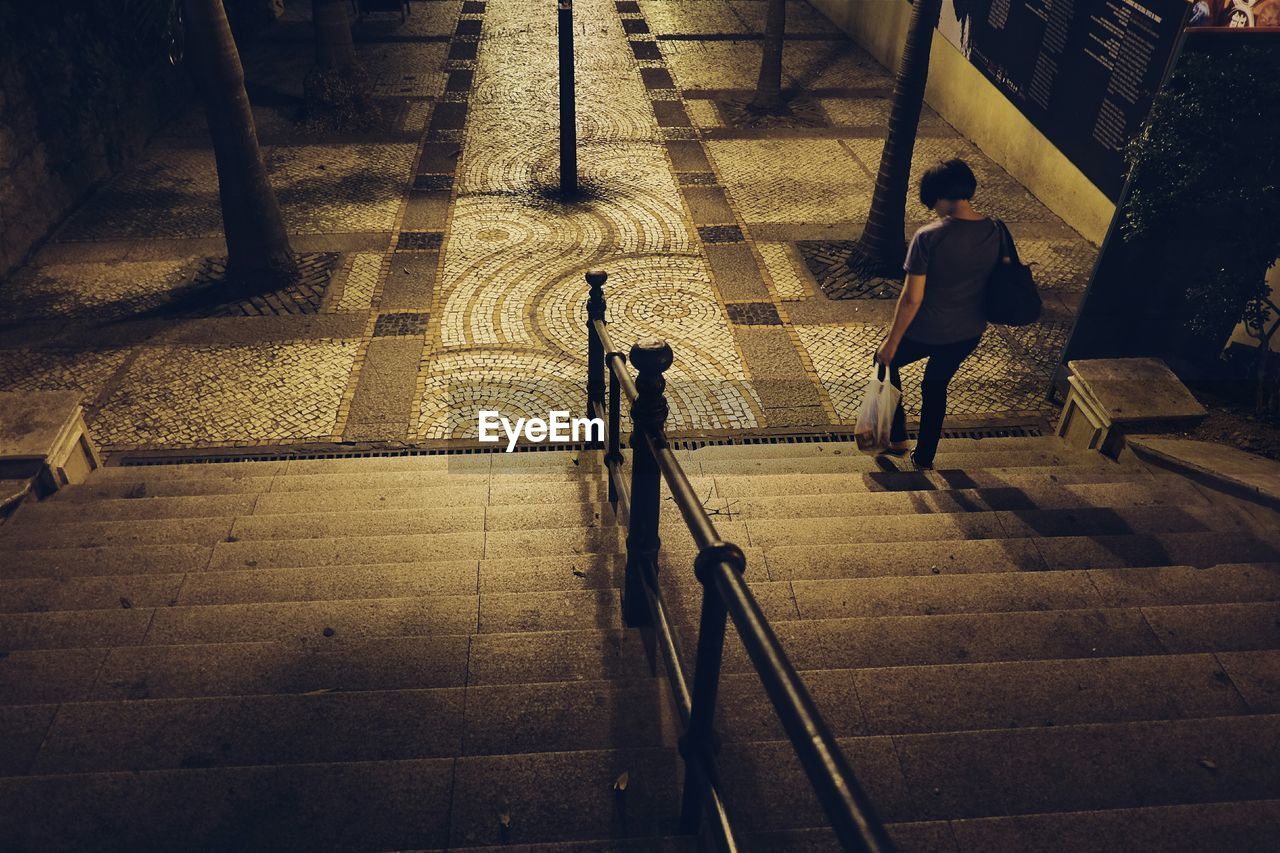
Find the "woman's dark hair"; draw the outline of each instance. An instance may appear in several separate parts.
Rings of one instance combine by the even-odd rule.
[[[931,210],[940,199],[953,200],[970,200],[976,191],[977,183],[974,173],[964,161],[959,159],[953,159],[932,165],[923,175],[920,182],[919,195],[921,202]]]

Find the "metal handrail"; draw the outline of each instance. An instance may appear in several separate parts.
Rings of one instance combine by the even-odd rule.
[[[705,813],[718,848],[726,852],[738,849],[720,790],[713,725],[727,619],[732,619],[751,662],[843,848],[874,853],[893,851],[892,842],[812,699],[743,578],[747,560],[738,546],[723,541],[665,437],[666,406],[664,372],[672,363],[672,351],[664,340],[640,340],[626,356],[614,348],[606,323],[605,272],[589,271],[587,412],[606,422],[605,449],[609,500],[619,518],[626,518],[627,558],[623,603],[625,623],[654,628],[683,726],[680,748],[687,767],[681,821],[684,832],[695,833]],[[693,688],[662,597],[658,579],[660,481],[665,481],[698,549],[694,571],[703,588]],[[625,480],[620,444],[621,398],[630,402],[633,459],[630,485]],[[627,362],[638,368],[634,380]]]

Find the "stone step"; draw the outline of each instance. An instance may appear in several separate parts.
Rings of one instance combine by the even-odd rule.
[[[100,848],[105,838],[117,849],[146,850],[171,849],[175,839],[207,849],[275,849],[438,848],[447,844],[454,758],[396,762],[378,761],[336,765],[322,764],[25,777],[0,780],[0,813],[25,818],[0,822],[0,847],[11,850],[67,850]],[[305,799],[307,808],[296,806]]]
[[[1177,485],[1156,487],[1142,482],[1073,484],[1060,486],[1010,487],[903,492],[881,492],[849,491],[816,495],[802,494],[771,497],[716,497],[707,505],[730,518],[800,518],[842,515],[859,516],[1034,510],[1055,510],[1093,507],[1104,508],[1122,508],[1142,506],[1206,506],[1209,502],[1205,495],[1184,480]],[[524,512],[549,514],[553,510],[530,507]]]
[[[1155,479],[1150,473],[1136,468],[1116,465],[1104,466],[1089,467],[1058,467],[1054,466],[921,471],[878,471],[866,473],[793,473],[717,474],[713,477],[716,495],[723,498],[778,497],[797,495],[824,495],[855,492],[929,492],[953,489],[1026,488],[1081,484],[1155,483]]]
[[[1275,562],[1280,559],[1280,540],[1255,534],[1209,532],[1173,533],[974,540],[955,539],[908,542],[777,546],[764,550],[769,576],[775,580],[817,579],[1076,569],[1175,566],[1209,567],[1223,563]]]
[[[454,495],[454,500],[474,498],[469,506],[435,502],[436,495],[425,497],[412,492],[380,494],[373,501],[354,501],[335,494],[330,501],[318,502],[303,496],[248,495],[102,500],[90,504],[47,502],[26,508],[14,526],[0,535],[15,547],[39,547],[72,532],[79,544],[170,541],[214,542],[228,534],[222,527],[236,517],[236,529],[229,533],[238,538],[278,538],[311,529],[333,535],[370,535],[394,531],[423,533],[483,529],[491,530],[594,526],[610,523],[614,510],[604,501],[533,504],[522,503],[482,507],[489,489],[472,486],[470,495]],[[1206,497],[1188,483],[1181,482],[1159,489],[1140,483],[1070,485],[1055,487],[950,490],[918,493],[884,492],[727,499],[709,496],[705,504],[716,520],[740,518],[805,518],[848,514],[874,516],[929,513],[1075,508],[1079,507],[1206,506]],[[177,524],[155,524],[168,519],[184,519],[190,534]],[[676,514],[668,511],[663,520],[671,522]]]
[[[487,532],[488,514],[472,508],[456,507],[430,511],[374,511],[189,519],[10,525],[0,530],[0,543],[14,553],[32,549],[47,549],[51,543],[78,548],[142,545],[160,542],[220,546],[259,541],[381,540],[389,544],[403,537],[405,548],[422,549],[425,560],[440,552],[435,535],[460,543],[468,532],[480,539],[484,556],[504,556],[515,553],[603,552],[617,550],[625,533],[612,525],[610,516],[589,519],[589,526],[572,526],[549,518],[550,528],[527,528],[541,516],[497,511]],[[723,539],[769,547],[798,543],[817,544],[916,541],[931,539],[983,539],[1180,532],[1251,531],[1257,523],[1239,512],[1207,506],[1143,506],[888,515],[853,517],[754,518],[744,522],[721,519],[717,525]],[[687,534],[682,520],[673,512],[666,514],[660,532],[664,539],[678,539]],[[514,519],[515,527],[506,527],[507,519]],[[710,510],[721,515],[713,502]]]
[[[49,524],[23,520],[0,527],[0,549],[13,553],[34,549],[62,548],[127,547],[134,545],[185,544],[210,546],[219,541],[224,541],[231,534],[234,518],[227,517],[157,519],[141,521],[68,521]]]
[[[304,493],[319,495],[351,492],[418,493],[425,499],[433,496],[443,503],[472,503],[476,490],[490,488],[493,503],[568,501],[601,499],[604,488],[604,477],[589,472],[585,477],[581,471],[555,471],[541,474],[518,470],[487,473],[420,473],[402,472],[296,475],[268,477],[151,480],[143,477],[105,481],[90,480],[83,484],[62,490],[50,500],[59,503],[74,503],[107,499],[143,499],[147,498],[238,494],[281,495]],[[466,498],[450,497],[449,492],[456,492]]]
[[[840,669],[1007,661],[1130,656],[1156,654],[1271,650],[1280,648],[1280,602],[1253,602],[1198,605],[942,614],[926,616],[868,617],[780,622],[773,627],[794,665],[799,669]],[[727,643],[724,662],[725,672],[747,672],[750,666],[740,643]],[[690,648],[696,643],[697,628],[692,625],[677,628]]]
[[[931,615],[944,613],[1061,610],[1086,608],[1267,601],[1280,600],[1280,563],[1220,565],[1206,570],[1183,566],[1173,567],[1073,570],[1043,572],[950,574],[897,577],[871,577],[830,580],[792,580],[791,585],[800,619],[820,619],[883,616]]]
[[[845,738],[838,741],[883,818],[888,822],[928,821],[1280,798],[1280,777],[1274,770],[1280,736],[1280,717],[1271,714],[1246,716],[1003,729],[949,733]],[[826,820],[809,790],[789,742],[726,744],[720,755],[727,796],[745,832],[825,826]]]
[[[104,575],[169,574],[201,571],[208,567],[213,551],[210,546],[144,544],[129,546],[50,548],[0,552],[0,578],[51,578]]]
[[[1047,660],[803,671],[802,678],[832,732],[838,737],[925,733],[1226,716],[1269,711],[1267,707],[1256,708],[1242,699],[1231,677],[1213,654],[1195,654],[1083,659]],[[726,676],[720,691],[718,732],[725,742],[784,740],[785,735],[754,671]],[[1252,652],[1269,658],[1249,663],[1248,672],[1280,666],[1280,651]]]
[[[456,853],[700,853],[704,848],[696,836],[679,836],[675,837],[654,837],[638,839],[594,839],[587,841],[565,842],[560,841],[543,843],[511,845],[506,844],[457,847],[449,848]]]
[[[176,838],[210,849],[436,849],[462,845],[585,840],[621,835],[639,838],[672,834],[678,809],[679,766],[673,749],[642,749],[410,760],[38,776],[0,780],[0,813],[27,815],[25,821],[0,824],[0,845],[7,849],[87,849],[107,838],[122,849],[165,849]],[[626,772],[626,793],[615,793],[613,783]]]
[[[892,470],[916,472],[911,461],[888,458],[852,453],[825,456],[739,458],[730,456],[682,463],[687,473],[706,476],[775,473],[803,474],[808,473],[865,473]],[[949,452],[944,449],[935,457],[935,468],[946,470],[976,470],[992,467],[1008,468],[1047,467],[1117,468],[1117,464],[1095,452],[1076,451],[1063,448],[1057,451],[1013,450],[992,455],[979,452]]]
[[[1056,536],[1148,534],[1186,532],[1221,532],[1248,533],[1252,527],[1247,520],[1232,511],[1210,507],[1166,507],[1096,508],[1089,507],[1063,510],[1038,510],[1003,512],[941,513],[912,515],[783,519],[749,519],[745,523],[752,544],[765,549],[803,543],[811,545],[875,542],[891,543],[946,539],[991,539],[1044,538]]]
[[[449,510],[465,508],[475,513],[484,512],[492,530],[584,525],[613,516],[601,488],[596,500],[582,501],[578,492],[565,492],[566,502],[496,504],[490,500],[488,485],[455,488],[360,490],[342,493],[279,493],[100,499],[91,502],[54,500],[25,505],[17,522],[23,525],[99,521],[114,521],[333,513],[412,512],[450,515]],[[829,516],[834,508],[860,515],[892,515],[913,512],[961,512],[979,510],[1058,509],[1091,506],[1192,506],[1208,504],[1205,495],[1183,479],[1155,485],[1147,481],[905,492],[852,490],[818,495],[801,494],[769,497],[708,498],[706,505],[716,516],[777,518]]]
[[[712,459],[798,458],[838,456],[865,456],[853,442],[780,443],[711,445],[691,450],[676,450],[682,464],[687,457],[699,462]],[[943,438],[938,448],[941,453],[984,453],[994,456],[1002,453],[1035,451],[1044,452],[1061,452],[1071,450],[1063,440],[1055,435],[994,438]]]
[[[229,517],[252,514],[260,496],[250,493],[198,496],[152,497],[138,499],[118,498],[100,498],[86,501],[52,499],[25,505],[14,522],[23,525],[36,524],[51,524],[90,521],[127,521],[178,518],[188,519],[218,517]]]
[[[1025,851],[1067,851],[1090,850],[1099,853],[1202,853],[1206,851],[1274,850],[1280,847],[1280,799],[1235,802],[1210,802],[1182,805],[1096,810],[959,820],[948,823],[960,853],[1021,853]]]
[[[1085,849],[1094,853],[1205,853],[1209,851],[1269,851],[1280,847],[1280,800],[1254,800],[1241,802],[1211,802],[1181,805],[1048,813],[958,820],[892,823],[885,826],[900,853],[1074,853]],[[788,853],[799,849],[811,853],[838,853],[843,849],[828,828],[787,830],[748,834],[745,839],[753,853]]]
[[[603,602],[596,593],[622,588],[624,555],[583,555],[569,562],[557,558],[441,561],[437,562],[267,568],[173,574],[0,579],[0,614],[282,602],[324,601],[480,594],[486,603],[509,602],[513,613],[546,607],[561,620],[591,616]],[[1229,564],[1201,570],[1188,566],[1110,569],[973,573],[772,581],[758,553],[748,548],[748,580],[771,619],[934,614],[938,613],[1259,601],[1280,599],[1280,563]],[[665,555],[661,577],[681,609],[696,603],[699,587],[692,573],[693,552],[673,552]]]
[[[144,479],[155,481],[172,480],[233,479],[320,474],[364,474],[396,472],[430,474],[478,474],[496,470],[553,469],[600,470],[601,452],[543,451],[542,452],[451,454],[317,458],[257,461],[196,463],[104,467],[97,472],[96,478],[102,481]]]
[[[43,719],[43,742],[29,767],[15,768],[7,775],[34,775],[364,761],[675,746],[679,734],[676,716],[663,679],[647,678],[624,681],[362,691],[320,691],[298,694],[63,703],[52,727]],[[27,705],[0,712],[8,730],[34,733],[39,727]]]

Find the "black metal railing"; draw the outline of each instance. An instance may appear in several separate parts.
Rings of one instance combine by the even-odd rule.
[[[604,459],[608,474],[608,497],[620,522],[625,520],[627,554],[622,604],[626,624],[651,628],[658,643],[683,726],[680,748],[686,769],[681,819],[682,832],[697,833],[704,815],[719,850],[738,850],[722,796],[717,766],[717,739],[713,729],[727,619],[731,619],[759,678],[835,832],[845,849],[860,851],[892,851],[892,842],[743,578],[746,559],[740,547],[722,540],[669,445],[664,431],[668,412],[664,374],[674,358],[668,342],[654,338],[638,340],[625,355],[613,346],[606,323],[605,271],[586,273],[589,290],[587,306],[588,355],[587,402],[589,415],[605,421]],[[692,689],[658,581],[659,526],[662,479],[666,483],[698,549],[693,570],[703,589]],[[621,399],[629,401],[632,424],[630,483],[626,482],[621,444]],[[633,380],[628,362],[638,370]]]

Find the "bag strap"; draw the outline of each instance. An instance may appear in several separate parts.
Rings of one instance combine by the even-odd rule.
[[[1001,261],[1005,257],[1009,258],[1012,265],[1022,265],[1018,253],[1017,248],[1010,231],[1005,223],[999,218],[994,217],[992,218],[1000,233],[1001,241]]]

